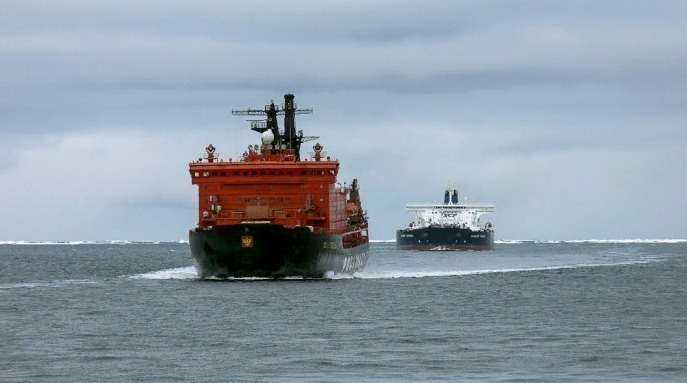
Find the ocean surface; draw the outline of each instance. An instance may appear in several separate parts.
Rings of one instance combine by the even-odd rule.
[[[0,244],[0,382],[473,382],[687,382],[687,241],[644,243],[633,241],[582,241],[570,243],[498,243],[491,252],[416,252],[395,250],[395,243],[373,243],[367,269],[352,277],[334,275],[322,280],[198,280],[187,243],[131,243],[123,242],[55,244]]]

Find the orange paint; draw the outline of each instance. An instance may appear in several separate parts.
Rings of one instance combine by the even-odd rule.
[[[353,247],[368,241],[366,220],[358,197],[348,198],[352,193],[350,187],[337,186],[337,177],[340,162],[321,156],[322,147],[319,143],[312,148],[316,151],[311,159],[297,161],[293,150],[262,150],[248,152],[238,161],[217,159],[214,154],[215,148],[210,145],[206,150],[208,154],[206,161],[190,162],[189,167],[193,185],[198,185],[198,227],[205,229],[214,226],[231,225],[249,222],[266,222],[287,226],[311,226],[314,232],[322,232],[330,234],[343,234],[344,247]]]

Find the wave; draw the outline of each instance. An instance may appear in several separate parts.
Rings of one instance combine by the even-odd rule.
[[[390,239],[392,240],[369,240],[370,243],[394,243],[397,241],[394,239]]]
[[[86,280],[60,280],[58,281],[48,281],[46,282],[42,281],[36,282],[14,283],[0,283],[0,290],[7,289],[29,288],[48,287],[58,287],[66,285],[75,284],[96,284],[97,282]]]

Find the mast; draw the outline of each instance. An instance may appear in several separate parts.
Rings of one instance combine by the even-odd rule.
[[[296,149],[291,145],[296,142],[294,142],[294,138],[296,137],[295,122],[294,95],[292,94],[285,94],[284,97],[284,103],[282,107],[284,111],[284,134],[288,150],[289,149]]]
[[[294,150],[296,158],[296,161],[300,160],[300,148],[302,143],[320,138],[316,136],[304,136],[302,131],[296,131],[295,114],[311,114],[314,109],[297,109],[297,105],[294,101],[295,96],[292,94],[284,94],[284,102],[280,108],[274,104],[273,99],[269,105],[265,105],[264,110],[256,109],[236,110],[232,110],[232,115],[261,115],[266,116],[266,120],[251,120],[251,130],[262,133],[270,129],[274,136],[273,150],[281,150],[285,149]],[[284,115],[284,133],[280,133],[276,117],[278,115]]]
[[[296,157],[296,161],[300,160],[300,148],[302,143],[308,141],[315,139],[319,137],[304,137],[302,131],[296,131],[295,114],[310,114],[314,111],[311,109],[297,109],[297,105],[294,102],[295,95],[291,94],[284,94],[284,104],[281,106],[284,113],[284,131],[283,142],[286,146],[286,148],[295,150]]]

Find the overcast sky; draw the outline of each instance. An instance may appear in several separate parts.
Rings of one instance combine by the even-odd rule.
[[[229,2],[217,0],[67,1],[0,0],[0,240],[185,240],[196,221],[197,189],[191,185],[187,166],[211,142],[223,157],[233,157],[260,139],[240,117],[231,116],[230,110],[261,106],[291,91],[300,107],[314,107],[314,115],[297,117],[298,128],[318,137],[328,154],[341,161],[340,182],[359,178],[364,207],[369,211],[372,239],[389,239],[413,218],[405,210],[405,203],[440,201],[450,179],[468,201],[496,203],[496,212],[483,218],[496,224],[496,238],[576,239],[687,238],[687,1],[590,1],[354,1]]]

